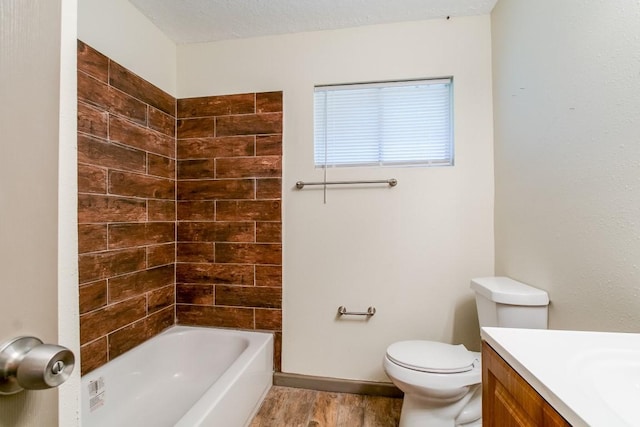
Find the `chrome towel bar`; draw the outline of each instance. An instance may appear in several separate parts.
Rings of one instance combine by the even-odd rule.
[[[296,181],[296,189],[302,189],[306,186],[329,185],[341,185],[364,184],[387,184],[391,187],[397,186],[398,181],[394,178],[384,180],[366,180],[344,181],[332,181],[312,182]]]
[[[338,309],[338,315],[341,316],[348,315],[361,316],[365,316],[370,317],[374,315],[375,315],[376,311],[375,307],[368,307],[367,311],[365,312],[351,312],[347,311],[346,307],[342,306],[341,305]]]

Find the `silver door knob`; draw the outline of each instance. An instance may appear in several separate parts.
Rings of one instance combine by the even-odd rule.
[[[44,344],[40,339],[33,337],[19,337],[0,344],[0,395],[14,394],[24,389],[33,390],[53,388],[59,386],[69,378],[74,368],[75,359],[73,353],[68,349],[59,345]]]

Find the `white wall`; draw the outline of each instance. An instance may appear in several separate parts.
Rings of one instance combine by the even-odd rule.
[[[477,348],[479,341],[475,308],[468,281],[473,277],[494,274],[493,227],[493,174],[490,42],[490,18],[486,16],[376,26],[191,45],[178,45],[177,97],[185,97],[279,90],[284,90],[284,277],[283,372],[368,380],[385,380],[380,364],[386,348],[393,341],[416,338],[463,342]],[[322,172],[313,168],[312,151],[313,85],[448,76],[454,76],[456,166],[447,168],[364,168],[328,170],[328,179],[371,179],[397,177],[397,188],[330,189],[326,206],[318,189],[294,190],[296,180],[321,180]],[[374,305],[379,312],[367,322],[358,320],[336,320],[336,309],[341,305],[358,312]]]
[[[495,127],[496,209],[496,271],[548,290],[552,301],[550,323],[551,328],[633,331],[640,330],[640,143],[640,4],[634,0],[560,1],[500,0],[492,15]]]
[[[78,38],[97,50],[173,96],[176,94],[176,45],[143,15],[127,0],[78,0]]]

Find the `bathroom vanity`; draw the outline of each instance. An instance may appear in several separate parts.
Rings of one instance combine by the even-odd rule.
[[[485,342],[483,342],[482,355],[483,416],[483,422],[490,426],[569,426],[570,424],[550,405],[531,386]]]
[[[483,348],[483,421],[487,426],[580,426],[605,427],[640,426],[640,415],[637,406],[640,401],[640,334],[574,331],[498,328],[482,328]]]

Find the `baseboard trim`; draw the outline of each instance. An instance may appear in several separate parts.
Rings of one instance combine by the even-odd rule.
[[[403,392],[391,383],[364,381],[313,376],[280,372],[275,372],[273,376],[273,384],[279,386],[308,389],[313,390],[367,395],[389,397],[403,397]]]

